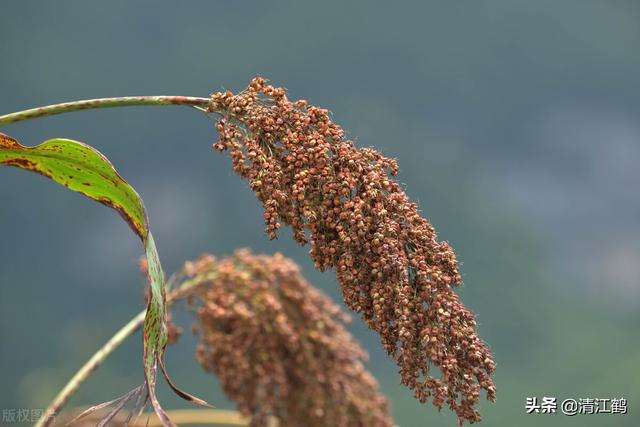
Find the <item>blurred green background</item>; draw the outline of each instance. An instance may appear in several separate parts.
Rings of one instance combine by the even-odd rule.
[[[407,191],[459,255],[464,275],[463,300],[478,316],[481,336],[490,344],[497,362],[498,403],[481,405],[485,426],[640,426],[640,343],[638,339],[640,280],[640,168],[640,4],[636,1],[544,0],[379,2],[375,1],[156,1],[4,0],[0,12],[0,113],[69,100],[107,96],[166,94],[204,96],[221,89],[240,90],[258,73],[289,89],[291,98],[305,98],[330,110],[359,146],[372,146],[398,159]],[[144,279],[135,267],[141,244],[116,214],[41,177],[11,168],[0,169],[0,408],[42,408],[91,353],[141,308]],[[190,109],[149,107],[78,113],[18,124],[1,129],[31,146],[51,137],[68,137],[87,142],[103,151],[144,197],[165,268],[170,272],[205,251],[223,255],[245,245],[266,254],[281,251],[301,264],[306,277],[337,300],[341,300],[333,273],[316,273],[303,248],[294,244],[286,232],[274,243],[264,237],[261,210],[249,188],[232,174],[228,159],[210,150],[216,136],[212,122]],[[351,329],[371,354],[369,366],[391,400],[394,416],[401,426],[454,426],[454,416],[417,402],[398,383],[397,369],[380,348],[377,337],[356,321]],[[127,342],[72,400],[76,406],[113,399],[141,382],[140,336]],[[211,376],[205,376],[194,362],[194,340],[188,332],[168,353],[168,367],[177,383],[220,407],[231,408]],[[627,398],[628,415],[525,415],[525,399],[532,396],[566,398]],[[184,407],[163,388],[161,395],[166,407]],[[188,330],[189,317],[182,313],[177,317]]]

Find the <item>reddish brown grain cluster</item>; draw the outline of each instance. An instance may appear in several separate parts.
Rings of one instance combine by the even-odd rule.
[[[379,394],[376,381],[363,367],[362,362],[367,356],[343,326],[349,317],[327,297],[310,286],[302,277],[297,266],[291,261],[281,256],[256,256],[247,251],[238,251],[233,257],[217,261],[210,256],[188,266],[190,275],[199,275],[215,269],[217,277],[198,291],[201,301],[198,313],[201,338],[198,348],[198,360],[205,369],[217,375],[227,395],[237,403],[241,412],[250,417],[252,426],[266,426],[270,417],[275,418],[280,426],[392,427],[393,423],[389,415],[385,398]]]
[[[369,148],[357,149],[345,136],[343,129],[331,121],[329,111],[309,105],[306,101],[290,102],[284,89],[271,87],[263,78],[255,78],[245,92],[235,95],[229,92],[213,94],[210,109],[223,115],[217,124],[220,139],[214,148],[230,153],[235,171],[248,181],[264,207],[267,232],[274,239],[281,222],[291,227],[298,243],[311,243],[310,255],[319,269],[335,268],[346,304],[363,317],[371,328],[379,333],[385,349],[398,363],[403,384],[413,389],[416,397],[423,403],[430,398],[439,409],[446,403],[457,414],[459,421],[478,421],[481,417],[475,408],[482,388],[491,402],[495,399],[495,387],[490,377],[495,365],[488,347],[477,337],[475,317],[461,303],[452,288],[461,283],[457,260],[451,247],[445,242],[439,242],[431,224],[419,215],[416,204],[411,202],[394,178],[398,169],[396,162]],[[434,366],[440,369],[440,374],[431,372]]]

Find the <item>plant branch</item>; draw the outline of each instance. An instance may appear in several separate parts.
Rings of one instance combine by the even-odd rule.
[[[210,99],[197,97],[175,96],[133,96],[131,97],[126,97],[104,98],[74,101],[35,108],[16,112],[0,116],[0,126],[12,124],[31,119],[61,114],[64,113],[84,110],[134,106],[164,106],[171,105],[196,107],[200,108],[209,106]]]
[[[143,326],[146,310],[143,310],[133,318],[110,338],[76,373],[52,401],[34,427],[49,427],[53,423],[56,416],[62,409],[79,388],[95,371],[124,341]],[[215,271],[202,276],[198,276],[190,280],[185,281],[181,284],[167,296],[167,304],[170,305],[186,297],[200,285],[206,283],[215,278],[217,273]]]

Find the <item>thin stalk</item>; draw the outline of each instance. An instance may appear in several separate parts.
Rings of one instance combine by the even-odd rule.
[[[249,420],[236,411],[226,410],[172,410],[166,412],[177,425],[214,425],[237,426],[249,426]],[[155,414],[151,414],[149,418],[143,420],[144,416],[136,423],[136,427],[162,427],[162,424]]]
[[[96,109],[135,106],[164,106],[171,105],[196,107],[200,109],[209,105],[211,99],[197,97],[175,96],[132,96],[130,97],[124,97],[104,98],[74,101],[35,108],[16,112],[0,116],[0,126],[12,124],[27,120],[77,111]]]
[[[167,414],[176,425],[203,425],[210,426],[214,425],[233,426],[249,426],[250,420],[237,411],[231,410],[214,409],[208,410],[168,410]],[[163,427],[163,425],[154,412],[140,414],[130,425],[133,427]],[[96,413],[85,419],[87,424],[97,422],[105,416],[100,413]],[[126,418],[125,414],[120,414],[113,419],[116,425],[123,425]],[[277,427],[277,421],[275,418],[269,417],[267,427]]]
[[[113,352],[117,348],[129,337],[135,333],[143,325],[146,312],[144,309],[133,318],[110,338],[76,373],[52,401],[44,412],[42,416],[33,427],[49,427],[53,423],[56,416],[68,402],[78,389]],[[167,296],[167,302],[168,306],[186,297],[200,285],[208,282],[216,277],[216,273],[213,272],[206,275],[197,277],[191,280],[185,281]]]
[[[249,420],[237,411],[227,410],[172,410],[166,412],[177,425],[211,425],[240,426],[249,426]],[[155,414],[150,414],[151,416],[146,420],[144,420],[144,426],[142,418],[136,423],[136,427],[162,427],[162,424]],[[269,417],[267,424],[268,427],[277,427],[278,423],[274,417]]]

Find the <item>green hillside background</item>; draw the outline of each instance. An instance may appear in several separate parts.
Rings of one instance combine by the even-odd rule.
[[[640,343],[638,339],[640,282],[640,168],[640,3],[635,1],[547,0],[377,2],[373,1],[152,1],[8,0],[0,5],[0,113],[75,99],[125,95],[166,94],[204,96],[221,89],[240,90],[258,73],[289,89],[291,98],[305,98],[330,110],[359,146],[371,146],[398,160],[406,190],[458,254],[464,275],[463,302],[478,315],[480,335],[490,344],[497,362],[498,402],[482,405],[483,426],[640,426]],[[0,408],[41,408],[97,347],[141,308],[144,281],[135,264],[142,252],[139,242],[116,214],[36,175],[8,168],[0,170],[0,384]],[[170,272],[205,251],[223,256],[242,246],[266,253],[282,252],[301,264],[306,277],[337,301],[341,301],[334,274],[315,272],[305,249],[297,246],[286,231],[273,243],[264,236],[261,208],[246,184],[232,174],[228,159],[209,148],[216,139],[214,124],[195,112],[176,108],[133,108],[79,113],[14,125],[1,129],[31,146],[54,136],[84,141],[102,150],[144,197],[165,269]],[[399,383],[396,366],[383,353],[377,337],[356,320],[351,329],[371,355],[368,367],[379,380],[400,426],[455,426],[454,416],[418,402]],[[140,336],[127,342],[72,400],[75,406],[110,400],[142,382]],[[177,384],[223,408],[231,408],[213,377],[204,374],[194,360],[195,341],[188,332],[168,353],[168,366]],[[524,414],[525,399],[532,396],[627,398],[628,415],[577,416]],[[163,388],[160,394],[168,409],[186,406]],[[182,312],[177,318],[188,331],[191,318]]]

